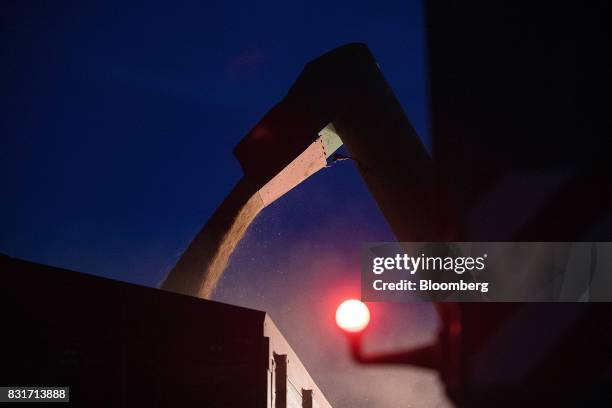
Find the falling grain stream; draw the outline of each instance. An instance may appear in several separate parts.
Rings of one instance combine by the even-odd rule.
[[[211,297],[229,261],[230,256],[246,232],[248,228],[262,209],[264,204],[257,189],[252,186],[244,177],[236,185],[188,247],[163,283],[162,288],[171,291],[207,299]]]

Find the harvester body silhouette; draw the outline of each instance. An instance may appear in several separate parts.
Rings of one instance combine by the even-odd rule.
[[[344,145],[398,241],[414,242],[500,240],[494,227],[487,231],[470,231],[469,221],[475,208],[491,185],[518,171],[536,171],[560,165],[577,170],[559,191],[564,200],[560,205],[557,195],[517,231],[502,240],[547,241],[576,237],[581,228],[588,229],[591,218],[566,221],[565,225],[552,230],[546,218],[551,211],[570,211],[579,200],[582,189],[600,189],[599,175],[585,171],[584,165],[597,167],[597,162],[584,160],[594,145],[576,140],[560,137],[552,150],[545,142],[529,150],[516,148],[512,141],[502,138],[499,145],[482,142],[483,134],[459,140],[446,133],[437,140],[434,132],[434,153],[430,155],[415,132],[367,46],[355,43],[342,46],[308,63],[285,97],[271,109],[235,148],[234,152],[245,174],[187,249],[162,285],[163,289],[205,298],[210,297],[235,246],[260,211],[314,173],[324,168],[338,147]],[[584,350],[606,311],[601,305],[555,304],[468,304],[436,303],[440,321],[439,341],[415,350],[369,355],[362,353],[359,333],[350,337],[352,354],[357,361],[366,364],[407,364],[438,370],[450,396],[457,404],[473,406],[495,404],[499,406],[567,400],[565,394],[580,398],[570,390],[587,389],[599,382],[610,361],[604,345],[610,341],[611,332],[604,332],[593,344],[588,353]],[[548,324],[565,337],[548,353],[533,354],[524,348],[541,324]],[[566,354],[573,346],[582,352],[580,358],[569,358]],[[499,353],[517,354],[514,362],[499,357]],[[567,147],[576,145],[576,155],[567,155]],[[581,372],[578,380],[567,372]],[[449,125],[436,125],[434,115],[434,131]],[[559,393],[560,385],[566,387],[567,393]],[[554,342],[533,336],[532,340]],[[544,159],[538,167],[538,154]],[[468,155],[471,148],[478,157]],[[503,208],[497,216],[505,217]],[[584,187],[584,180],[592,181]],[[489,162],[489,168],[480,167]]]

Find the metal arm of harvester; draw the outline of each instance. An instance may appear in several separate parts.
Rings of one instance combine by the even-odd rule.
[[[367,46],[360,44],[350,44],[335,49],[307,64],[283,100],[271,109],[235,148],[234,152],[245,174],[185,251],[162,285],[163,289],[204,298],[211,296],[234,248],[261,210],[317,171],[325,167],[329,156],[344,143],[375,200],[399,241],[435,241],[441,239],[449,229],[437,200],[432,161],[383,76]]]
[[[211,296],[234,248],[261,210],[317,171],[325,167],[329,156],[344,143],[395,235],[401,241],[433,241],[439,239],[447,229],[438,209],[432,161],[383,76],[367,46],[355,43],[337,48],[307,64],[283,100],[270,110],[236,147],[234,153],[243,168],[244,175],[185,251],[162,285],[163,289],[204,298]]]

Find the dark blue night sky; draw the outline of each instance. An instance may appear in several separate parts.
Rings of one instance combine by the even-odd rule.
[[[0,65],[2,84],[0,95],[0,178],[3,192],[0,201],[0,252],[11,256],[155,287],[242,173],[231,150],[265,112],[283,96],[306,62],[336,46],[355,41],[367,43],[420,136],[428,144],[426,55],[423,8],[419,1],[334,2],[320,1],[296,2],[46,2],[4,1],[0,7]],[[219,300],[268,310],[331,401],[344,406],[393,406],[406,389],[388,400],[379,392],[356,386],[389,378],[388,371],[355,369],[344,354],[342,339],[317,340],[314,332],[327,337],[328,321],[321,327],[320,321],[339,298],[333,287],[358,288],[357,252],[362,241],[394,239],[351,162],[342,162],[316,175],[263,212],[237,251],[215,297]],[[380,334],[390,345],[398,335],[403,344],[427,337],[425,332],[408,341],[395,333],[422,331],[410,326],[393,327],[393,307],[387,306],[389,323],[379,322]],[[410,393],[416,403],[441,398],[432,387]],[[382,388],[398,382],[410,388],[416,373],[397,372]],[[416,308],[429,330],[433,314],[425,304]],[[320,307],[305,311],[313,302],[314,291],[321,296]],[[309,341],[303,341],[303,330],[311,332]],[[333,354],[323,359],[322,348]]]

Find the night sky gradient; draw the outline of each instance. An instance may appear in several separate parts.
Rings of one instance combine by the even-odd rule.
[[[0,133],[0,252],[20,258],[148,286],[157,286],[204,223],[242,174],[231,149],[272,106],[282,98],[306,62],[335,47],[350,42],[366,42],[424,143],[429,147],[424,9],[420,1],[333,2],[321,1],[295,2],[118,2],[4,1],[0,6],[0,67],[2,79]],[[268,310],[334,407],[396,407],[408,402],[417,406],[438,406],[445,404],[435,376],[418,370],[356,367],[350,360],[343,339],[333,324],[334,307],[347,296],[359,296],[358,253],[362,242],[395,239],[352,163],[346,160],[320,172],[264,210],[238,248],[214,298],[218,301]],[[367,341],[367,348],[385,349],[417,344],[432,338],[436,323],[431,304],[373,304],[372,332]]]

